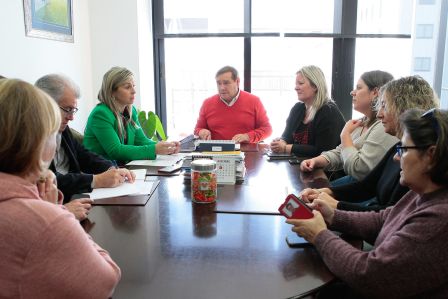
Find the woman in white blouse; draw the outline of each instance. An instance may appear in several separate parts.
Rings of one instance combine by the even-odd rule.
[[[364,115],[362,119],[348,121],[343,129],[341,133],[341,144],[332,150],[324,152],[320,155],[311,159],[304,160],[300,167],[302,171],[311,171],[316,168],[325,168],[326,170],[335,171],[343,169],[347,176],[331,182],[332,186],[343,184],[363,179],[377,164],[391,146],[398,142],[397,138],[385,132],[381,121],[376,118],[376,102],[380,87],[393,79],[392,75],[383,71],[376,70],[363,73],[359,79],[354,90],[351,93],[354,109]]]

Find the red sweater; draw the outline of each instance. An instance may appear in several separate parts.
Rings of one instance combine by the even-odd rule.
[[[197,135],[201,129],[206,129],[210,131],[212,139],[217,140],[231,140],[237,134],[248,134],[251,142],[258,142],[263,140],[271,135],[272,129],[265,109],[259,98],[247,92],[241,90],[238,100],[232,106],[228,106],[221,101],[218,94],[207,99],[203,102],[195,129],[193,134]]]

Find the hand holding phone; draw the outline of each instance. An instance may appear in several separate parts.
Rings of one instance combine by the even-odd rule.
[[[286,198],[284,202],[277,210],[284,216],[289,219],[308,219],[313,218],[314,215],[311,208],[301,199],[293,194],[289,194]]]

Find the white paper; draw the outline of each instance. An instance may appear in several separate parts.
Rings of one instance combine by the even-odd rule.
[[[146,169],[132,169],[131,171],[136,175],[135,180],[145,180],[146,176]]]
[[[127,164],[129,166],[158,166],[162,167],[171,166],[181,161],[186,155],[186,153],[177,153],[179,154],[167,155],[157,155],[157,156],[156,160],[136,160],[132,161]]]
[[[87,193],[93,200],[106,198],[122,196],[129,195],[141,195],[150,194],[154,183],[154,181],[149,181],[137,180],[133,183],[128,183],[126,182],[116,187],[112,188],[99,188],[93,189],[92,193]]]

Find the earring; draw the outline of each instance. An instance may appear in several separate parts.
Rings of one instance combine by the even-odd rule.
[[[378,108],[378,96],[373,99],[372,100],[370,104],[371,111],[376,111],[380,110]]]

